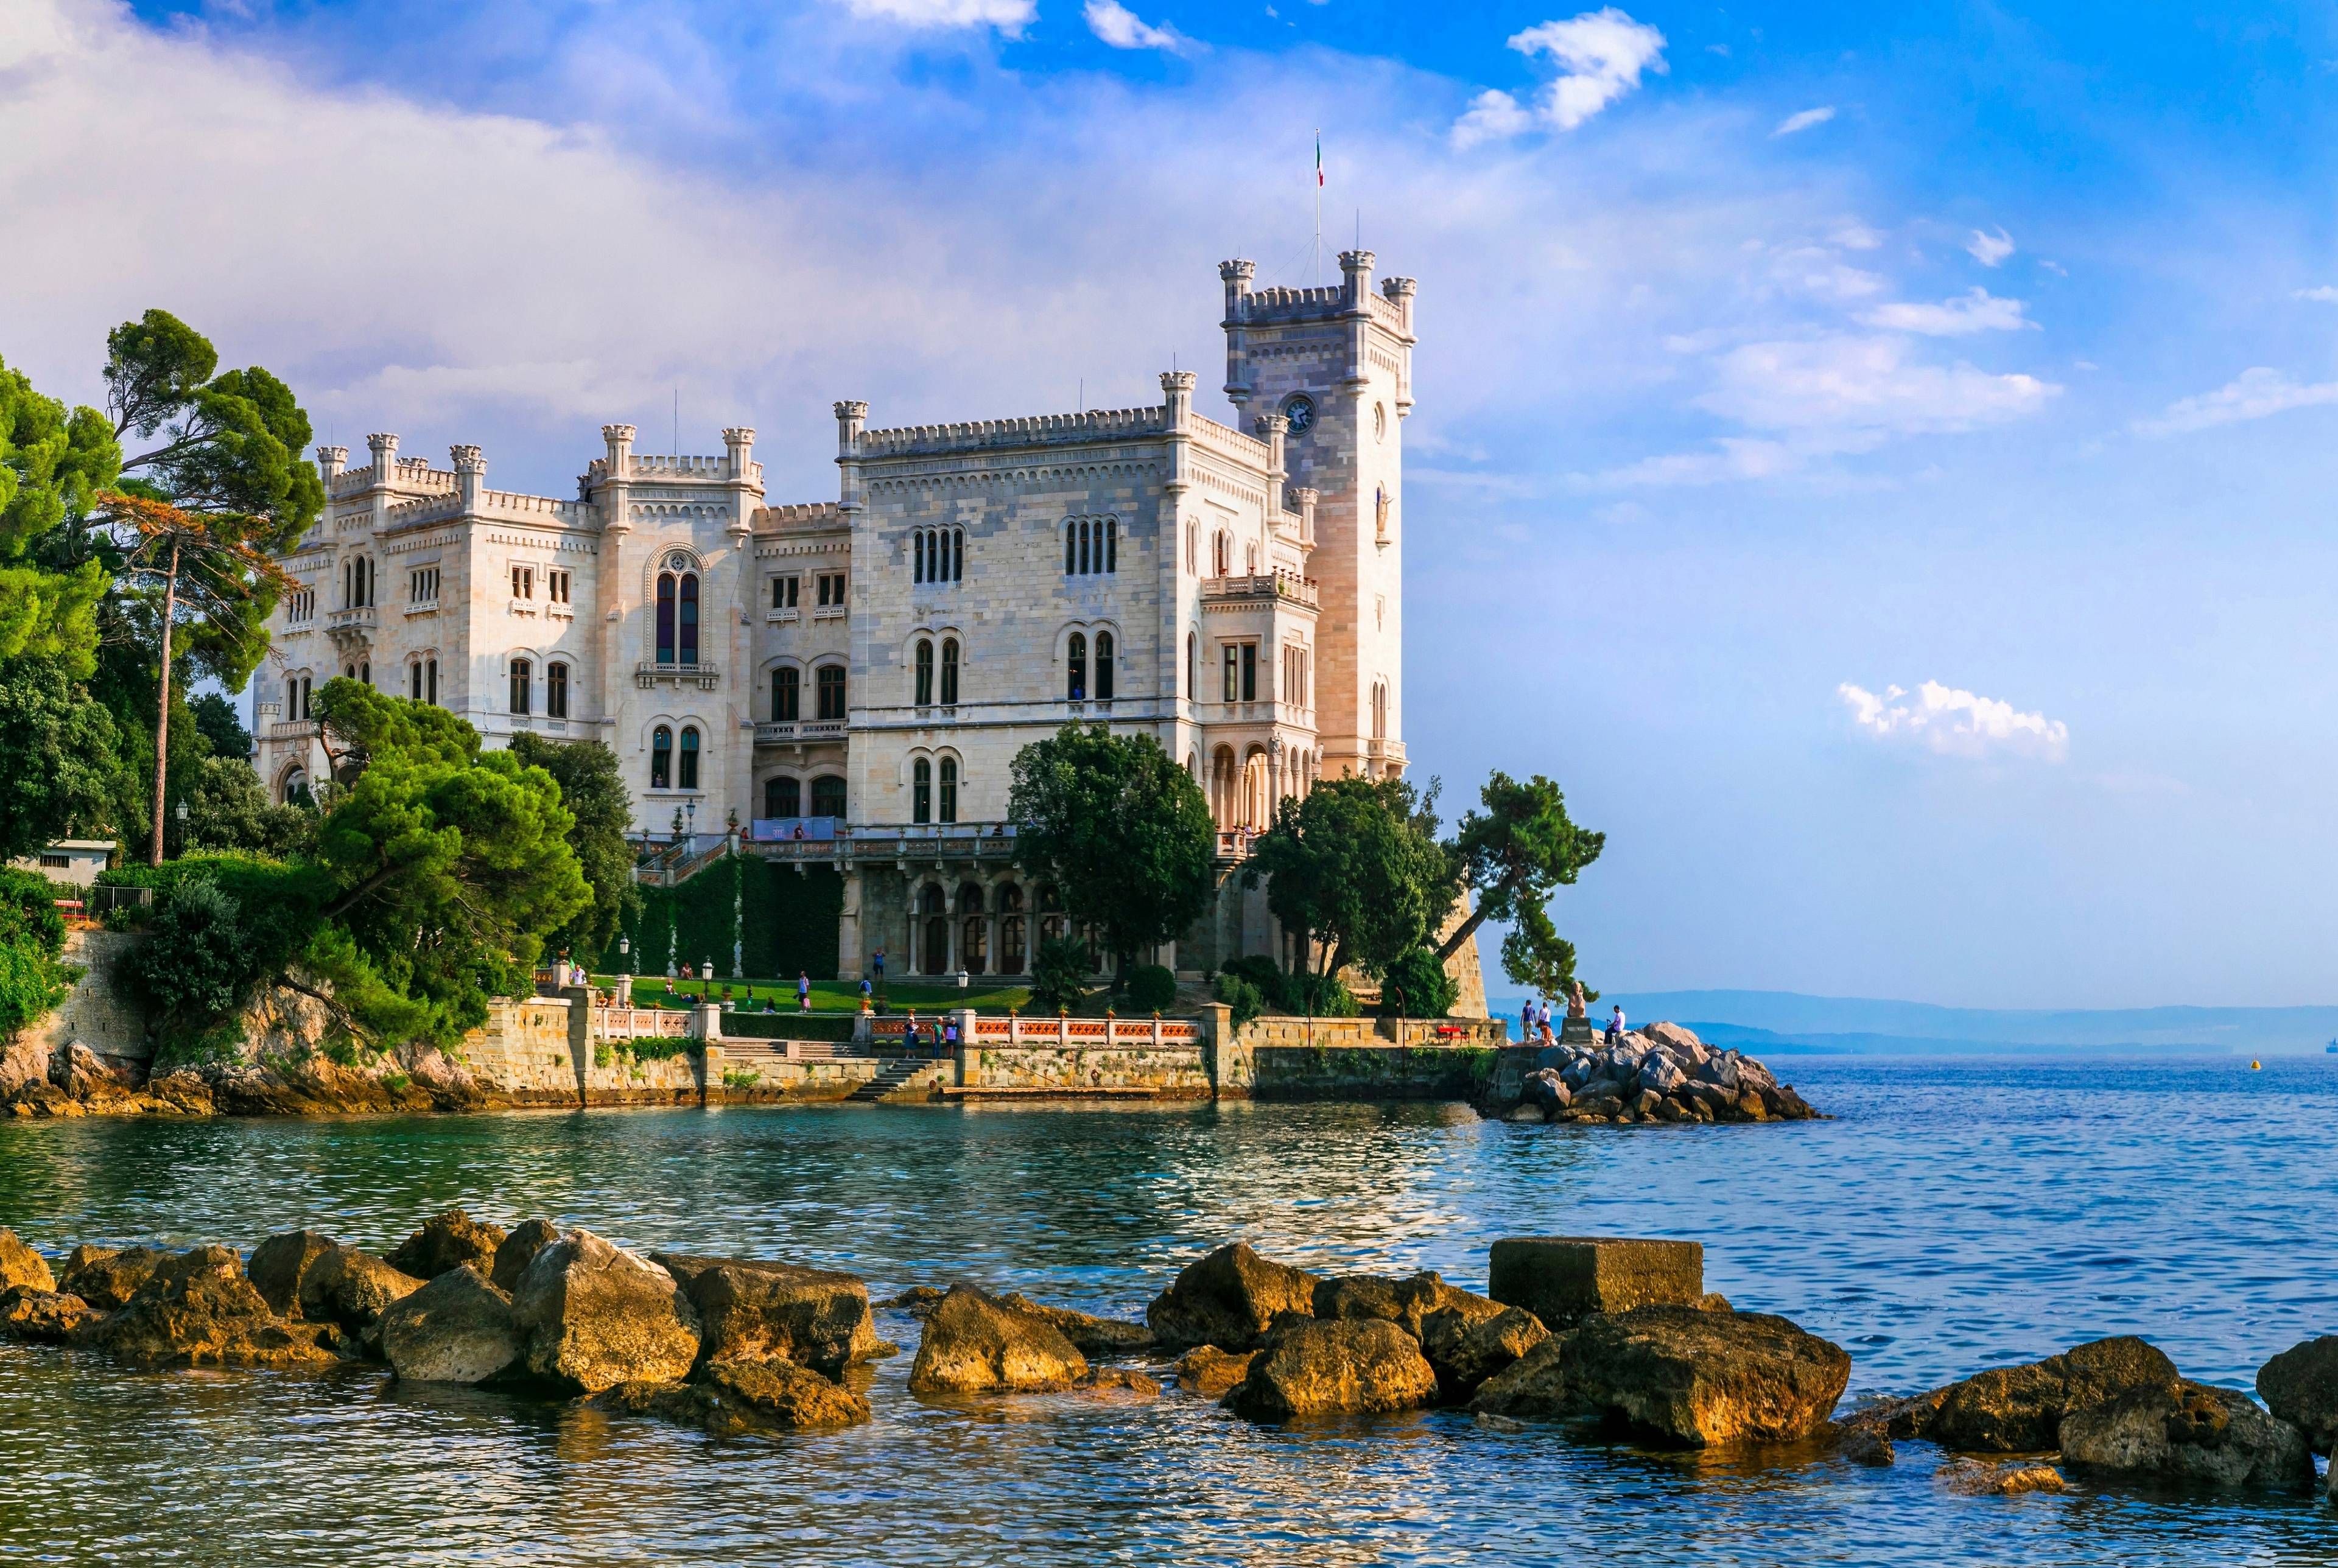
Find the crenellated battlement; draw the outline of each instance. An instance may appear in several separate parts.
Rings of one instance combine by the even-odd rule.
[[[1164,407],[1149,407],[863,431],[860,437],[862,457],[919,456],[967,451],[1041,446],[1163,436],[1168,427]]]
[[[729,456],[633,454],[625,459],[623,477],[631,481],[713,483],[726,482],[731,478]],[[588,485],[604,482],[610,478],[609,461],[604,457],[589,460],[584,478]],[[747,477],[758,486],[763,482],[763,465],[751,462],[747,466]]]
[[[758,530],[799,529],[841,525],[845,520],[840,503],[787,504],[760,508],[754,516],[753,526]]]

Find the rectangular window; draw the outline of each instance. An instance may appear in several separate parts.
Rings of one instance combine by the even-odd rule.
[[[546,574],[547,597],[550,602],[564,604],[571,602],[571,572],[565,570],[551,570]]]
[[[845,669],[840,665],[825,665],[816,671],[817,717],[820,721],[840,721],[845,719]]]
[[[516,715],[526,715],[530,712],[532,699],[532,669],[529,660],[514,659],[509,665],[509,711]]]
[[[1230,703],[1239,700],[1239,652],[1236,645],[1230,643],[1223,646],[1223,701]]]
[[[1243,643],[1242,647],[1242,701],[1256,701],[1257,673],[1257,646],[1253,643]]]
[[[534,595],[534,571],[532,567],[515,565],[511,568],[512,597],[516,599],[532,599]]]
[[[425,661],[425,701],[431,705],[437,705],[438,699],[438,668],[437,660],[433,658]]]
[[[799,608],[801,579],[799,575],[788,575],[771,578],[771,607],[774,611]]]
[[[545,715],[552,719],[565,720],[568,715],[568,667],[564,662],[548,663],[545,700]]]
[[[800,715],[800,671],[791,667],[782,667],[774,672],[774,701],[773,718],[775,722],[791,723],[798,721]]]
[[[841,606],[846,603],[845,593],[846,579],[844,573],[821,573],[817,576],[817,604],[821,607]]]
[[[430,603],[438,601],[440,571],[437,566],[414,569],[409,577],[409,602],[418,604]]]
[[[40,857],[40,865],[44,868],[69,868],[72,864],[71,857],[66,854],[44,851]]]

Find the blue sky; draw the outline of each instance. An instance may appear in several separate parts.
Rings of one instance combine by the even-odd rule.
[[[2331,196],[2338,24],[2331,13],[2090,6],[1389,6],[1333,0],[1220,7],[1103,0],[809,0],[800,5],[499,4],[143,5],[17,0],[0,18],[1,207],[0,353],[60,394],[95,400],[96,347],[108,325],[159,303],[292,379],[332,439],[395,428],[411,452],[481,443],[495,485],[567,493],[605,420],[634,419],[661,446],[678,389],[684,446],[710,450],[722,424],[755,424],[776,499],[831,494],[830,401],[864,396],[882,424],[1147,401],[1160,368],[1218,363],[1216,260],[1247,254],[1271,282],[1308,280],[1313,134],[1325,141],[1324,229],[1420,280],[1418,409],[1409,422],[1407,744],[1456,806],[1490,767],[1551,773],[1612,848],[1557,910],[1595,985],[1765,987],[2009,1007],[2330,1002],[2338,548],[2332,525],[2338,288]]]

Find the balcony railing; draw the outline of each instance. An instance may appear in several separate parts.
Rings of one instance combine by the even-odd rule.
[[[321,721],[311,720],[297,720],[273,722],[267,727],[267,739],[272,741],[298,740],[317,737],[320,732]]]
[[[811,721],[758,721],[755,726],[755,744],[771,745],[809,740],[829,740],[843,739],[849,728],[844,720],[815,720]]]
[[[702,690],[713,691],[719,681],[719,669],[714,663],[703,662],[690,663],[641,660],[636,666],[636,681],[638,689],[648,690],[660,684],[693,685]]]
[[[1280,570],[1272,573],[1204,579],[1201,591],[1203,599],[1213,602],[1250,601],[1270,602],[1280,600],[1311,608],[1318,606],[1318,586],[1315,581]]]
[[[378,624],[378,615],[376,606],[368,605],[329,611],[326,616],[329,632],[337,632],[375,629]]]

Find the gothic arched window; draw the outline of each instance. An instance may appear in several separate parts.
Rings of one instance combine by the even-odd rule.
[[[548,719],[565,720],[568,717],[569,668],[565,662],[554,662],[547,664],[545,713]]]
[[[929,639],[919,639],[915,646],[913,701],[918,707],[929,706],[933,700],[934,676],[934,644]]]
[[[1115,689],[1115,639],[1109,632],[1100,632],[1096,634],[1095,646],[1095,696],[1099,702],[1113,701]]]
[[[945,757],[939,762],[939,783],[938,820],[944,823],[955,823],[958,819],[958,764],[955,759]]]
[[[671,788],[673,744],[672,730],[661,724],[653,731],[650,787],[653,791]]]
[[[1101,549],[1100,570],[1107,573],[1116,573],[1116,519],[1107,516],[1102,523],[1103,541]]]
[[[681,576],[679,593],[679,663],[694,666],[699,661],[699,580],[697,574],[686,573]]]
[[[800,717],[801,671],[793,667],[782,667],[773,673],[773,720],[777,722],[796,722]]]
[[[931,763],[926,759],[920,758],[914,760],[912,768],[912,821],[918,824],[926,824],[931,820],[932,797],[932,777]]]
[[[941,646],[940,701],[943,706],[955,706],[958,700],[959,646],[956,639],[945,639]]]
[[[682,730],[680,750],[679,788],[685,791],[699,789],[699,760],[700,734],[693,725]]]
[[[847,814],[847,788],[845,779],[840,776],[825,776],[813,779],[810,791],[811,815],[841,818]]]
[[[801,815],[801,781],[792,777],[781,776],[768,779],[765,788],[765,816],[769,818],[791,818]]]
[[[676,579],[672,573],[661,573],[657,579],[655,596],[655,658],[658,664],[670,665],[675,662],[676,602]]]
[[[1083,633],[1073,632],[1068,642],[1066,694],[1069,701],[1085,701],[1086,693],[1086,639]]]
[[[1065,524],[1065,575],[1074,575],[1076,571],[1076,539],[1078,524],[1075,520]]]
[[[529,660],[516,657],[509,662],[509,711],[516,715],[526,715],[530,712],[532,693],[532,666]]]
[[[846,671],[841,664],[831,664],[820,667],[816,672],[817,717],[820,721],[842,721],[846,716]]]

